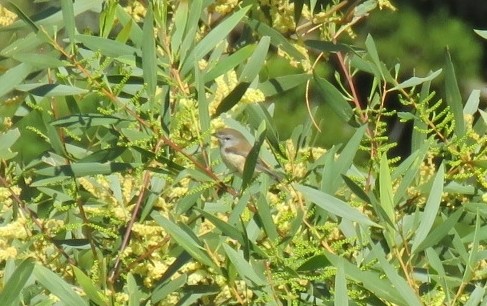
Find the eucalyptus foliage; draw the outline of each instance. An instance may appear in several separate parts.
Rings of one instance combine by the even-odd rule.
[[[480,91],[474,91],[464,103],[459,91],[452,59],[446,51],[444,68],[432,67],[432,73],[401,79],[400,66],[386,67],[370,35],[364,42],[355,41],[354,26],[377,10],[395,9],[389,1],[331,1],[330,5],[315,1],[150,1],[146,8],[136,1],[123,7],[116,1],[61,1],[60,10],[48,9],[30,17],[11,1],[8,7],[19,19],[1,30],[13,32],[11,42],[0,53],[10,66],[0,77],[0,114],[3,123],[0,132],[0,259],[1,275],[0,298],[2,305],[212,305],[216,304],[325,305],[476,305],[485,304],[485,252],[482,245],[486,224],[487,115],[479,107]],[[287,177],[278,183],[265,175],[239,177],[225,168],[211,134],[222,126],[234,127],[261,146],[261,157]],[[308,88],[302,102],[309,112],[308,121],[297,123],[289,139],[281,139],[275,126],[274,105],[264,101],[272,97],[277,99],[302,83]],[[348,142],[325,149],[312,145],[325,131],[318,131],[311,94],[325,104],[354,132]],[[410,154],[402,158],[390,154],[396,143],[390,138],[387,123],[394,117],[412,126]],[[267,78],[273,56],[284,58],[295,70]],[[319,66],[332,60],[337,64],[334,80],[319,74]],[[445,80],[445,98],[431,91],[429,84],[441,74]],[[372,79],[365,95],[354,82],[358,72]],[[99,23],[86,29],[76,21],[94,15]],[[393,97],[402,103],[401,111],[392,108],[388,102]],[[246,172],[255,167],[256,156],[245,166]]]

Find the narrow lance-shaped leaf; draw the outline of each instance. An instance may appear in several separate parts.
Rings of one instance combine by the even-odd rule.
[[[219,24],[214,28],[204,37],[187,57],[183,65],[181,70],[183,75],[186,75],[189,71],[194,66],[194,62],[198,61],[209,52],[229,34],[242,19],[244,17],[251,7],[252,6],[247,6],[234,13]]]
[[[432,227],[437,215],[443,191],[444,171],[444,165],[442,164],[439,168],[437,173],[434,179],[424,211],[422,214],[421,221],[418,228],[415,232],[415,235],[412,242],[412,252],[414,253],[419,245],[424,241]]]
[[[76,266],[71,266],[77,281],[83,289],[87,296],[94,302],[98,305],[109,305],[108,299],[101,290],[96,287],[91,279]]]
[[[392,88],[391,87],[390,91],[413,87],[421,84],[425,82],[430,81],[434,79],[441,74],[442,70],[443,69],[440,69],[436,71],[431,73],[428,76],[424,77],[418,77],[414,76],[403,82],[398,84]]]
[[[71,43],[74,43],[74,38],[76,30],[74,11],[73,2],[72,0],[61,0],[61,5],[64,24],[66,31],[66,32]]]
[[[71,285],[55,273],[48,269],[40,265],[36,265],[34,269],[34,276],[41,285],[48,290],[54,295],[58,297],[66,305],[88,305],[88,302],[82,298],[73,290]]]
[[[264,141],[265,137],[265,121],[263,127],[264,127],[256,139],[252,148],[247,156],[244,167],[242,178],[242,190],[244,190],[249,184],[253,176],[259,157],[260,149]]]
[[[267,98],[274,95],[280,94],[303,84],[312,77],[308,74],[292,74],[290,75],[285,75],[268,80],[259,84],[258,89],[262,91]]]
[[[397,289],[397,291],[404,301],[407,301],[407,305],[418,306],[423,305],[416,294],[411,287],[404,278],[399,275],[396,268],[387,260],[383,250],[378,243],[372,247],[372,253],[378,261],[382,270],[390,281],[391,286]]]
[[[384,217],[389,225],[394,228],[395,227],[394,202],[392,186],[391,172],[389,167],[387,158],[385,154],[381,157],[380,166],[380,175],[379,179],[380,191],[380,203],[381,207],[385,213]]]
[[[22,63],[10,69],[4,73],[0,77],[0,97],[10,92],[25,79],[32,70],[31,64]]]
[[[34,268],[34,264],[31,259],[26,259],[20,263],[8,280],[3,279],[2,285],[3,285],[2,291],[0,293],[0,299],[3,305],[19,305],[15,302],[20,302],[20,297],[19,293],[21,292],[31,275]]]
[[[302,185],[296,184],[292,186],[294,186],[298,191],[302,192],[304,197],[308,200],[314,203],[319,207],[335,215],[358,223],[363,225],[370,226],[375,226],[380,227],[379,225],[372,221],[365,215],[356,209],[350,206],[346,203],[328,194],[312,188]]]
[[[271,44],[287,53],[291,56],[298,60],[303,60],[305,59],[304,55],[299,52],[289,41],[289,40],[276,30],[262,22],[250,18],[247,22],[251,29],[263,36],[269,36],[271,39]]]
[[[455,134],[459,137],[465,136],[465,126],[463,114],[463,109],[462,100],[460,92],[455,74],[455,70],[452,62],[450,54],[447,49],[445,55],[446,60],[445,67],[445,88],[446,102],[454,116],[455,122]]]
[[[157,81],[157,69],[154,32],[153,17],[152,5],[149,5],[144,21],[143,29],[142,52],[142,63],[143,73],[144,79],[147,84],[147,90],[149,97],[154,97],[156,89]]]
[[[267,286],[266,282],[258,275],[250,264],[245,260],[241,251],[236,251],[226,244],[223,244],[223,248],[228,257],[238,272],[244,280],[249,281],[258,286]]]
[[[243,47],[230,55],[219,60],[214,67],[204,74],[203,79],[204,77],[204,82],[208,82],[214,80],[219,76],[224,74],[230,71],[237,66],[242,63],[253,54],[256,46],[252,44]]]
[[[209,256],[204,250],[202,246],[200,241],[196,241],[176,224],[172,222],[157,212],[152,212],[151,216],[159,225],[163,227],[166,232],[185,250],[194,258],[204,264],[208,266],[216,269],[217,268]]]
[[[352,108],[339,90],[328,81],[325,79],[315,75],[314,78],[323,99],[344,122],[348,122],[351,118],[353,116],[353,112]]]
[[[242,72],[239,81],[242,82],[252,82],[258,75],[261,69],[264,64],[266,58],[270,43],[270,39],[268,36],[264,36],[259,42],[253,54],[249,59]]]
[[[216,117],[220,115],[220,114],[229,110],[238,103],[249,87],[250,83],[243,82],[245,83],[240,83],[221,101],[217,108],[213,117]]]

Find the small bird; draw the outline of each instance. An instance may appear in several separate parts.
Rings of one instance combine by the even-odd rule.
[[[213,135],[218,138],[220,146],[220,152],[222,159],[228,168],[233,171],[237,171],[240,175],[243,174],[246,159],[252,147],[242,133],[234,129],[228,128],[222,128]],[[255,170],[257,172],[263,172],[269,175],[278,181],[282,181],[283,175],[272,170],[270,168],[267,164],[259,158],[256,163]]]

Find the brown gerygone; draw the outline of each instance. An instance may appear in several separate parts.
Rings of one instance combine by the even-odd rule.
[[[220,146],[220,152],[222,159],[229,169],[233,171],[237,171],[239,174],[243,174],[246,159],[252,147],[252,146],[247,140],[242,133],[234,129],[228,128],[222,128],[213,135],[218,138]],[[282,175],[275,172],[259,158],[256,163],[255,170],[257,172],[263,172],[269,175],[278,181],[282,180]]]

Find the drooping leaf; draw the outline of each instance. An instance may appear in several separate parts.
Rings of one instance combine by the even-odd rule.
[[[229,55],[218,61],[214,67],[204,74],[203,78],[205,83],[211,81],[215,79],[219,76],[224,74],[230,71],[242,63],[247,59],[253,54],[256,47],[255,45],[246,45],[237,51]]]
[[[297,60],[304,60],[305,58],[289,41],[289,40],[276,30],[262,22],[249,18],[246,23],[250,26],[250,28],[257,32],[262,36],[269,36],[271,40],[271,44],[276,47],[281,49]]]
[[[10,69],[1,75],[0,76],[0,97],[12,91],[17,86],[31,73],[33,69],[32,69],[31,65],[25,63],[21,63],[16,66]]]
[[[109,305],[108,299],[104,293],[100,289],[96,287],[91,279],[80,269],[76,266],[72,265],[71,268],[72,268],[77,281],[80,285],[84,292],[90,299],[90,300],[94,302],[98,305]]]
[[[9,130],[3,134],[0,134],[0,160],[7,160],[13,158],[17,153],[10,150],[11,146],[19,139],[21,135],[18,128],[13,129]]]
[[[188,55],[181,69],[183,75],[187,74],[191,68],[193,68],[193,63],[198,61],[204,57],[208,53],[227,36],[244,17],[252,6],[246,6],[231,15],[224,20],[209,32],[196,46]]]
[[[356,209],[350,206],[346,203],[328,194],[312,188],[302,185],[296,184],[292,186],[294,186],[298,191],[302,192],[304,197],[309,201],[315,203],[319,207],[335,215],[358,223],[367,226],[375,226],[380,227],[379,225],[372,221],[365,215]]]
[[[350,46],[345,44],[339,43],[334,43],[330,41],[314,40],[310,39],[305,41],[305,45],[311,48],[316,49],[323,52],[329,52],[333,53],[340,52],[355,52],[353,48]]]
[[[16,87],[16,89],[21,91],[25,91],[37,96],[47,97],[58,96],[66,96],[83,94],[89,92],[89,90],[77,87],[60,84],[42,84],[37,83],[33,84],[23,84]]]
[[[56,296],[67,305],[88,305],[88,302],[82,298],[73,290],[71,285],[55,273],[48,269],[40,265],[36,265],[33,270],[33,274],[37,281],[52,294]]]
[[[314,79],[321,94],[321,96],[325,103],[327,103],[333,110],[344,122],[348,122],[352,118],[353,114],[352,108],[341,92],[337,88],[324,78],[315,75]]]
[[[163,227],[166,232],[185,250],[195,259],[204,264],[217,270],[217,268],[207,253],[205,252],[201,242],[196,240],[182,229],[182,228],[157,212],[152,212],[151,216],[159,225]]]
[[[69,165],[58,166],[54,167],[49,167],[37,170],[35,172],[40,175],[51,176],[64,175],[74,177],[81,177],[90,175],[105,174],[110,174],[116,172],[120,172],[125,171],[136,168],[139,165],[135,164],[115,162],[101,163],[92,162],[88,163],[73,163]]]
[[[225,112],[229,110],[238,103],[249,87],[251,83],[239,83],[220,103],[218,106],[214,115],[214,117],[216,117]]]
[[[242,251],[236,251],[227,244],[223,242],[223,248],[228,257],[234,266],[243,279],[252,284],[259,286],[265,286],[267,285],[266,281],[259,276],[255,271],[251,265],[244,259]]]
[[[287,91],[303,84],[312,77],[308,74],[292,74],[290,75],[286,75],[270,79],[264,82],[259,84],[258,88],[263,92],[266,97],[275,96],[273,95],[281,94]]]

